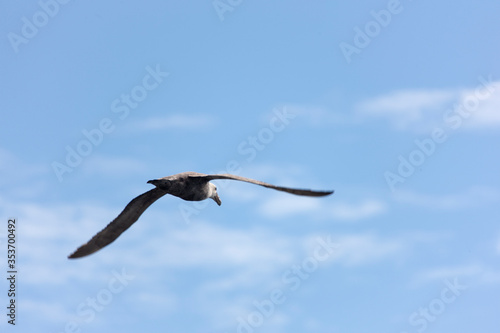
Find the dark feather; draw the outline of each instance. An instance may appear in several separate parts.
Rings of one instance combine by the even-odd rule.
[[[228,174],[214,174],[212,175],[193,175],[189,177],[202,177],[211,180],[224,179],[228,179],[246,182],[262,186],[268,188],[289,193],[297,195],[306,196],[314,196],[314,197],[330,195],[335,191],[318,191],[306,189],[300,189],[278,186],[252,179],[234,175]]]
[[[94,253],[112,242],[116,239],[134,223],[135,223],[145,210],[158,199],[168,193],[160,188],[155,188],[140,195],[132,200],[117,217],[85,244],[80,247],[72,254],[67,258],[79,258]]]

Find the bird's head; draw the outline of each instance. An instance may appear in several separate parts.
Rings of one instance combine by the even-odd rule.
[[[208,197],[213,199],[219,206],[221,205],[221,201],[219,197],[217,192],[217,188],[214,184],[210,183],[208,183],[209,185],[209,195]]]

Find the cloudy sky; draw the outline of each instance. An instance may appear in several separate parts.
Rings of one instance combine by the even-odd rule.
[[[497,220],[500,213],[500,66],[498,61],[499,7],[497,1],[389,1],[327,2],[215,0],[189,4],[171,1],[150,1],[146,3],[45,0],[1,3],[0,142],[0,245],[2,332],[122,332],[153,331],[198,332],[494,332],[500,325],[500,227]],[[223,206],[211,202],[192,203],[168,196],[157,201],[118,241],[89,257],[68,261],[67,256],[113,219],[132,198],[152,188],[146,181],[184,171],[229,172],[285,186],[336,190],[334,195],[323,198],[302,198],[243,183],[217,182]],[[7,243],[9,218],[16,218],[16,328],[8,323]]]

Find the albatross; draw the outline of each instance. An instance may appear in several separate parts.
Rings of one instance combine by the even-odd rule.
[[[221,202],[217,192],[217,187],[209,181],[213,180],[219,180],[224,179],[235,180],[255,184],[268,188],[301,196],[320,197],[332,194],[335,191],[317,191],[305,189],[300,189],[278,186],[252,179],[230,174],[205,174],[194,172],[185,172],[149,181],[148,182],[156,187],[134,198],[115,219],[86,243],[78,248],[75,252],[68,256],[70,259],[83,257],[91,254],[110,244],[115,240],[136,221],[147,208],[157,200],[168,193],[187,201],[200,201],[211,198],[220,206]]]

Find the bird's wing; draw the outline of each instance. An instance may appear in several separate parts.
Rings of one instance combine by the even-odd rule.
[[[93,253],[97,251],[111,243],[133,224],[148,207],[161,197],[168,193],[160,188],[155,188],[140,195],[132,200],[117,217],[85,244],[80,247],[72,254],[67,258],[79,258]]]
[[[316,197],[321,196],[331,195],[334,191],[317,191],[305,189],[301,189],[291,188],[273,185],[271,184],[256,180],[235,175],[227,174],[213,174],[211,175],[192,175],[189,177],[203,177],[209,180],[228,179],[246,182],[281,191],[297,195],[306,196],[312,196]]]

